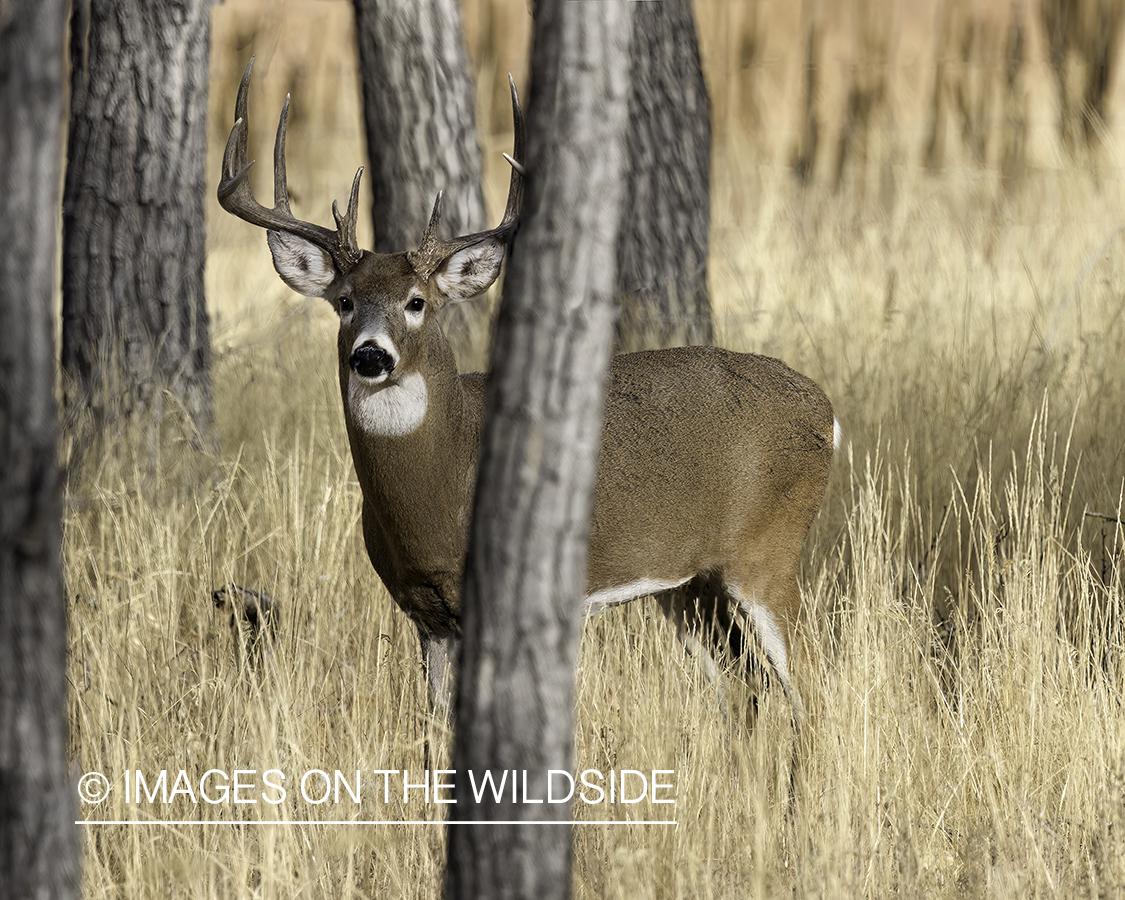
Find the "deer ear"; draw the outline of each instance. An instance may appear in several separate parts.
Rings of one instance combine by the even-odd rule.
[[[267,232],[267,241],[272,254],[275,269],[286,284],[295,291],[305,296],[324,297],[339,272],[330,255],[315,245],[295,235],[271,230]]]
[[[505,244],[493,237],[454,252],[443,262],[433,277],[440,293],[450,302],[458,302],[470,299],[484,292],[497,279],[504,256]]]

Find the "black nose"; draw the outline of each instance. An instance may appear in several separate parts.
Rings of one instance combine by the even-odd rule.
[[[394,370],[394,360],[388,352],[374,344],[364,344],[353,351],[349,360],[350,367],[358,374],[364,377],[374,378]]]

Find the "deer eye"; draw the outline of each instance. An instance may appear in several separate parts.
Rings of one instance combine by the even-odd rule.
[[[425,305],[425,302],[423,298],[419,296],[414,296],[408,303],[406,309],[410,312],[417,313],[422,311]]]
[[[340,313],[344,314],[352,312],[354,305],[352,299],[346,296],[338,298],[337,304],[338,303]]]

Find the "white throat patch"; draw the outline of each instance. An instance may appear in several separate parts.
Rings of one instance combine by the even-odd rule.
[[[400,381],[389,383],[383,379],[378,382],[363,378],[351,372],[348,385],[348,403],[354,423],[363,433],[391,437],[405,436],[416,430],[424,420],[428,404],[428,391],[424,377],[418,372],[407,373]]]

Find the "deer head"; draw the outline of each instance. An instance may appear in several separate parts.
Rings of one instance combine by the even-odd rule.
[[[339,342],[342,386],[347,404],[367,433],[399,434],[412,432],[426,412],[426,375],[457,376],[437,319],[444,305],[468,300],[484,292],[498,277],[506,246],[516,227],[522,203],[525,141],[523,117],[514,83],[510,80],[515,128],[514,158],[505,154],[513,169],[503,221],[496,228],[447,240],[438,239],[443,192],[438,192],[428,225],[416,250],[383,255],[359,249],[356,234],[361,166],[353,180],[347,211],[342,215],[334,201],[335,231],[295,218],[290,210],[286,173],[285,148],[289,98],[284,102],[274,146],[274,208],[267,208],[255,199],[249,181],[247,96],[254,58],[242,76],[236,103],[236,120],[226,146],[218,198],[224,210],[265,229],[275,268],[287,285],[303,295],[325,298],[340,318]]]

